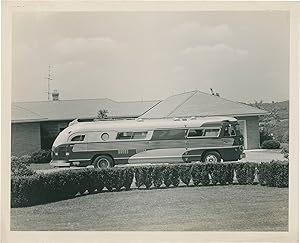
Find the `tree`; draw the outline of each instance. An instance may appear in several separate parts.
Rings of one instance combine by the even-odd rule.
[[[108,114],[107,116],[108,113],[108,110],[104,109],[100,109],[97,113],[97,119],[103,120],[108,118]]]

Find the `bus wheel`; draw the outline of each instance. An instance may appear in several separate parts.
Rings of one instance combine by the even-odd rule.
[[[205,154],[202,161],[204,162],[208,162],[212,163],[221,162],[221,158],[222,159],[220,154],[218,152],[214,151],[212,151],[205,153]]]
[[[113,159],[111,157],[104,155],[100,155],[95,158],[93,164],[95,169],[96,168],[108,168],[113,167]]]

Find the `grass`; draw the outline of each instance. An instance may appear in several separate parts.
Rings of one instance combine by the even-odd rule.
[[[142,190],[136,190],[95,194],[77,197],[73,199],[26,208],[11,208],[11,230],[51,230],[74,231],[78,230],[85,231],[180,231],[288,231],[288,188],[274,188],[255,185],[230,185],[231,186],[184,187],[164,189]]]

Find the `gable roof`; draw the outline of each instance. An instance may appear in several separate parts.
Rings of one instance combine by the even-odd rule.
[[[108,116],[111,118],[133,118],[139,116],[159,102],[157,101],[144,101],[122,102],[114,101],[110,99],[105,98],[101,99],[92,99],[70,100],[48,101],[20,102],[12,103],[12,122],[25,122],[42,121],[49,120],[47,121],[64,120],[73,120],[78,118],[85,119],[92,119],[96,117],[98,110],[105,109],[109,111]]]
[[[160,102],[155,106],[151,109],[143,114],[140,118],[150,119],[155,118],[189,117],[194,116],[196,117],[205,116],[250,116],[263,115],[267,114],[267,112],[251,106],[237,102],[235,102],[219,97],[215,96],[196,90],[193,91],[171,96],[165,100]]]

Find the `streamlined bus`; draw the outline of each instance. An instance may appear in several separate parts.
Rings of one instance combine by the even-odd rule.
[[[145,163],[187,163],[196,161],[209,162],[236,161],[244,157],[243,137],[239,129],[238,123],[236,119],[231,117],[215,117],[197,118],[193,117],[191,118],[184,118],[145,120],[141,119],[131,120],[109,120],[90,122],[73,122],[59,134],[53,144],[52,151],[52,159],[51,164],[57,167],[62,166],[85,166],[92,165],[96,168],[105,168],[117,165]]]

